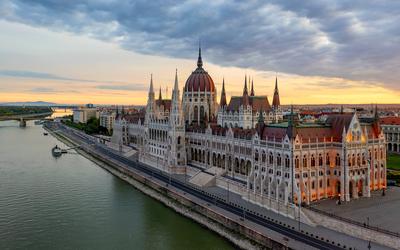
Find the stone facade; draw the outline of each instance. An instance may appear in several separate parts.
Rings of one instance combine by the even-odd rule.
[[[400,117],[385,117],[381,118],[381,123],[383,131],[384,132],[387,143],[387,148],[388,152],[392,153],[396,153],[400,154]]]

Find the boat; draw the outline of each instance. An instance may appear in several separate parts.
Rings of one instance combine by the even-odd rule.
[[[52,155],[55,157],[60,157],[62,154],[62,149],[60,148],[56,145],[56,146],[52,148]]]

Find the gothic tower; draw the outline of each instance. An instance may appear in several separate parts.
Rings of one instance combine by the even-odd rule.
[[[180,97],[178,82],[177,72],[176,70],[174,89],[173,88],[171,108],[169,122],[169,132],[168,130],[169,143],[168,150],[169,148],[168,159],[169,172],[180,173],[185,173],[186,165],[185,135],[185,128],[184,119]]]

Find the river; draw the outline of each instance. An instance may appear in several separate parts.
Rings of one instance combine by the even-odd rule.
[[[66,154],[56,160],[49,151],[56,144],[67,147],[49,135],[44,137],[42,126],[36,126],[29,121],[26,128],[20,128],[17,121],[0,122],[0,249],[175,249],[233,249],[232,245],[224,239],[141,193],[128,184],[115,177],[81,155],[74,153]]]

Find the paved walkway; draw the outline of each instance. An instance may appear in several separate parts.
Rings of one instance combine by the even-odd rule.
[[[336,205],[336,200],[328,199],[329,200],[324,200],[312,205],[312,207],[349,219],[357,221],[361,223],[369,223],[370,226],[376,226],[396,233],[400,233],[400,187],[389,187],[386,191],[384,196],[382,196],[382,191],[377,191],[371,192],[371,198],[361,198],[348,202],[344,202],[340,205]]]

